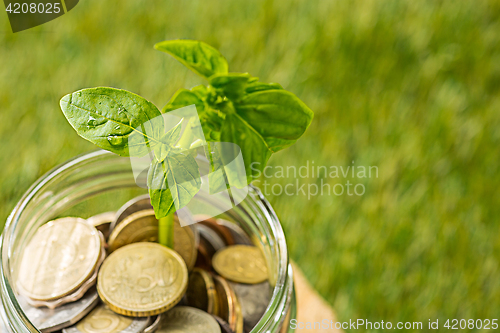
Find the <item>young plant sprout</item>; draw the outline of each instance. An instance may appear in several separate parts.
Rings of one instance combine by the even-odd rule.
[[[173,240],[173,213],[188,204],[201,188],[200,171],[195,159],[198,140],[206,140],[205,153],[210,163],[209,184],[210,192],[216,193],[232,186],[241,188],[249,184],[264,168],[271,155],[293,144],[305,131],[312,121],[313,113],[301,100],[275,83],[264,83],[247,73],[230,73],[226,60],[218,50],[202,42],[193,40],[170,40],[156,44],[154,48],[169,54],[200,76],[208,81],[208,85],[203,85],[177,91],[161,111],[153,104],[140,96],[124,90],[105,87],[99,87],[80,90],[63,97],[60,102],[61,109],[69,122],[79,135],[101,148],[122,156],[141,157],[149,154],[153,156],[148,174],[149,196],[156,216],[159,220],[159,242],[172,248]],[[183,120],[166,132],[162,115],[190,105],[195,105],[200,123]],[[245,173],[243,177],[233,177],[224,167],[236,152],[224,152],[217,143],[232,143],[231,147],[239,147],[243,160]],[[182,131],[183,122],[187,130]],[[253,163],[259,168],[249,167]],[[202,128],[195,130],[198,123]]]

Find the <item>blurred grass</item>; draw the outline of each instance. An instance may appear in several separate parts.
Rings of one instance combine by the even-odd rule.
[[[94,147],[76,135],[59,110],[58,101],[65,94],[84,87],[113,86],[136,92],[162,107],[178,88],[199,85],[199,79],[172,59],[151,48],[158,41],[175,38],[201,39],[220,49],[228,59],[231,71],[247,71],[266,81],[278,82],[304,100],[316,113],[311,129],[295,146],[272,157],[271,165],[298,166],[314,160],[316,165],[373,165],[379,168],[379,178],[355,180],[367,186],[364,196],[353,196],[269,196],[287,232],[291,253],[321,294],[334,305],[341,320],[363,318],[373,321],[422,321],[452,318],[494,318],[500,313],[499,224],[500,208],[499,177],[500,105],[500,3],[493,1],[350,1],[260,0],[245,2],[209,1],[110,1],[82,0],[72,12],[46,25],[12,35],[5,14],[0,14],[0,167],[0,218],[2,222],[30,184],[53,166]],[[276,177],[269,182],[284,184],[294,180]],[[318,183],[322,180],[311,177],[302,183]],[[331,184],[345,180],[323,179]]]

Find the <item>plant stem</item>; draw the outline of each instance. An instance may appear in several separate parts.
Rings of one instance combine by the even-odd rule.
[[[177,144],[180,147],[185,149],[189,149],[192,142],[195,137],[193,129],[194,123],[193,125],[194,119],[190,119],[182,135]]]
[[[160,244],[173,249],[174,245],[174,213],[167,216],[159,219],[158,239]],[[183,134],[178,143],[180,147],[185,149],[189,149],[190,145],[193,140],[194,136],[192,120],[190,120],[187,125]]]
[[[165,217],[159,219],[158,239],[160,244],[170,248],[173,249],[174,243],[174,215],[173,213]]]
[[[174,243],[174,213],[159,219],[158,239],[160,244],[173,249]],[[194,138],[195,138],[193,128],[193,119],[190,119],[181,137],[178,142],[178,147],[185,149],[189,149],[190,146]]]

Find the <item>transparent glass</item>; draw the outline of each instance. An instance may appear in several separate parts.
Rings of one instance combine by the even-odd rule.
[[[1,263],[0,293],[2,304],[2,316],[8,329],[13,333],[30,332],[40,332],[30,322],[22,310],[16,298],[16,268],[23,250],[39,227],[47,221],[62,216],[80,216],[84,218],[104,212],[118,209],[126,201],[138,195],[144,194],[147,190],[137,185],[132,173],[129,159],[104,151],[96,151],[75,158],[52,170],[37,181],[26,193],[18,203],[8,218],[1,239],[0,247]],[[257,188],[250,187],[248,196],[242,203],[220,216],[236,223],[249,234],[254,243],[262,249],[267,261],[271,274],[270,282],[274,287],[270,302],[264,315],[251,333],[278,333],[291,332],[288,324],[291,319],[295,318],[296,308],[292,274],[284,234],[276,214]],[[217,205],[212,198],[201,193],[192,200],[197,200],[204,205],[208,204]]]

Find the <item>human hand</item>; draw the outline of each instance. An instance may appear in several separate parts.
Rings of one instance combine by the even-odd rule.
[[[305,323],[310,322],[313,326],[315,322],[321,322],[326,319],[326,320],[336,322],[336,317],[332,308],[312,287],[303,274],[299,267],[294,263],[292,263],[298,310],[297,315],[297,323]],[[304,327],[303,329],[297,328],[296,331],[312,333],[324,331],[320,328],[312,329],[307,329]],[[338,330],[334,328],[333,330],[329,329],[328,332],[342,332],[342,330]]]

